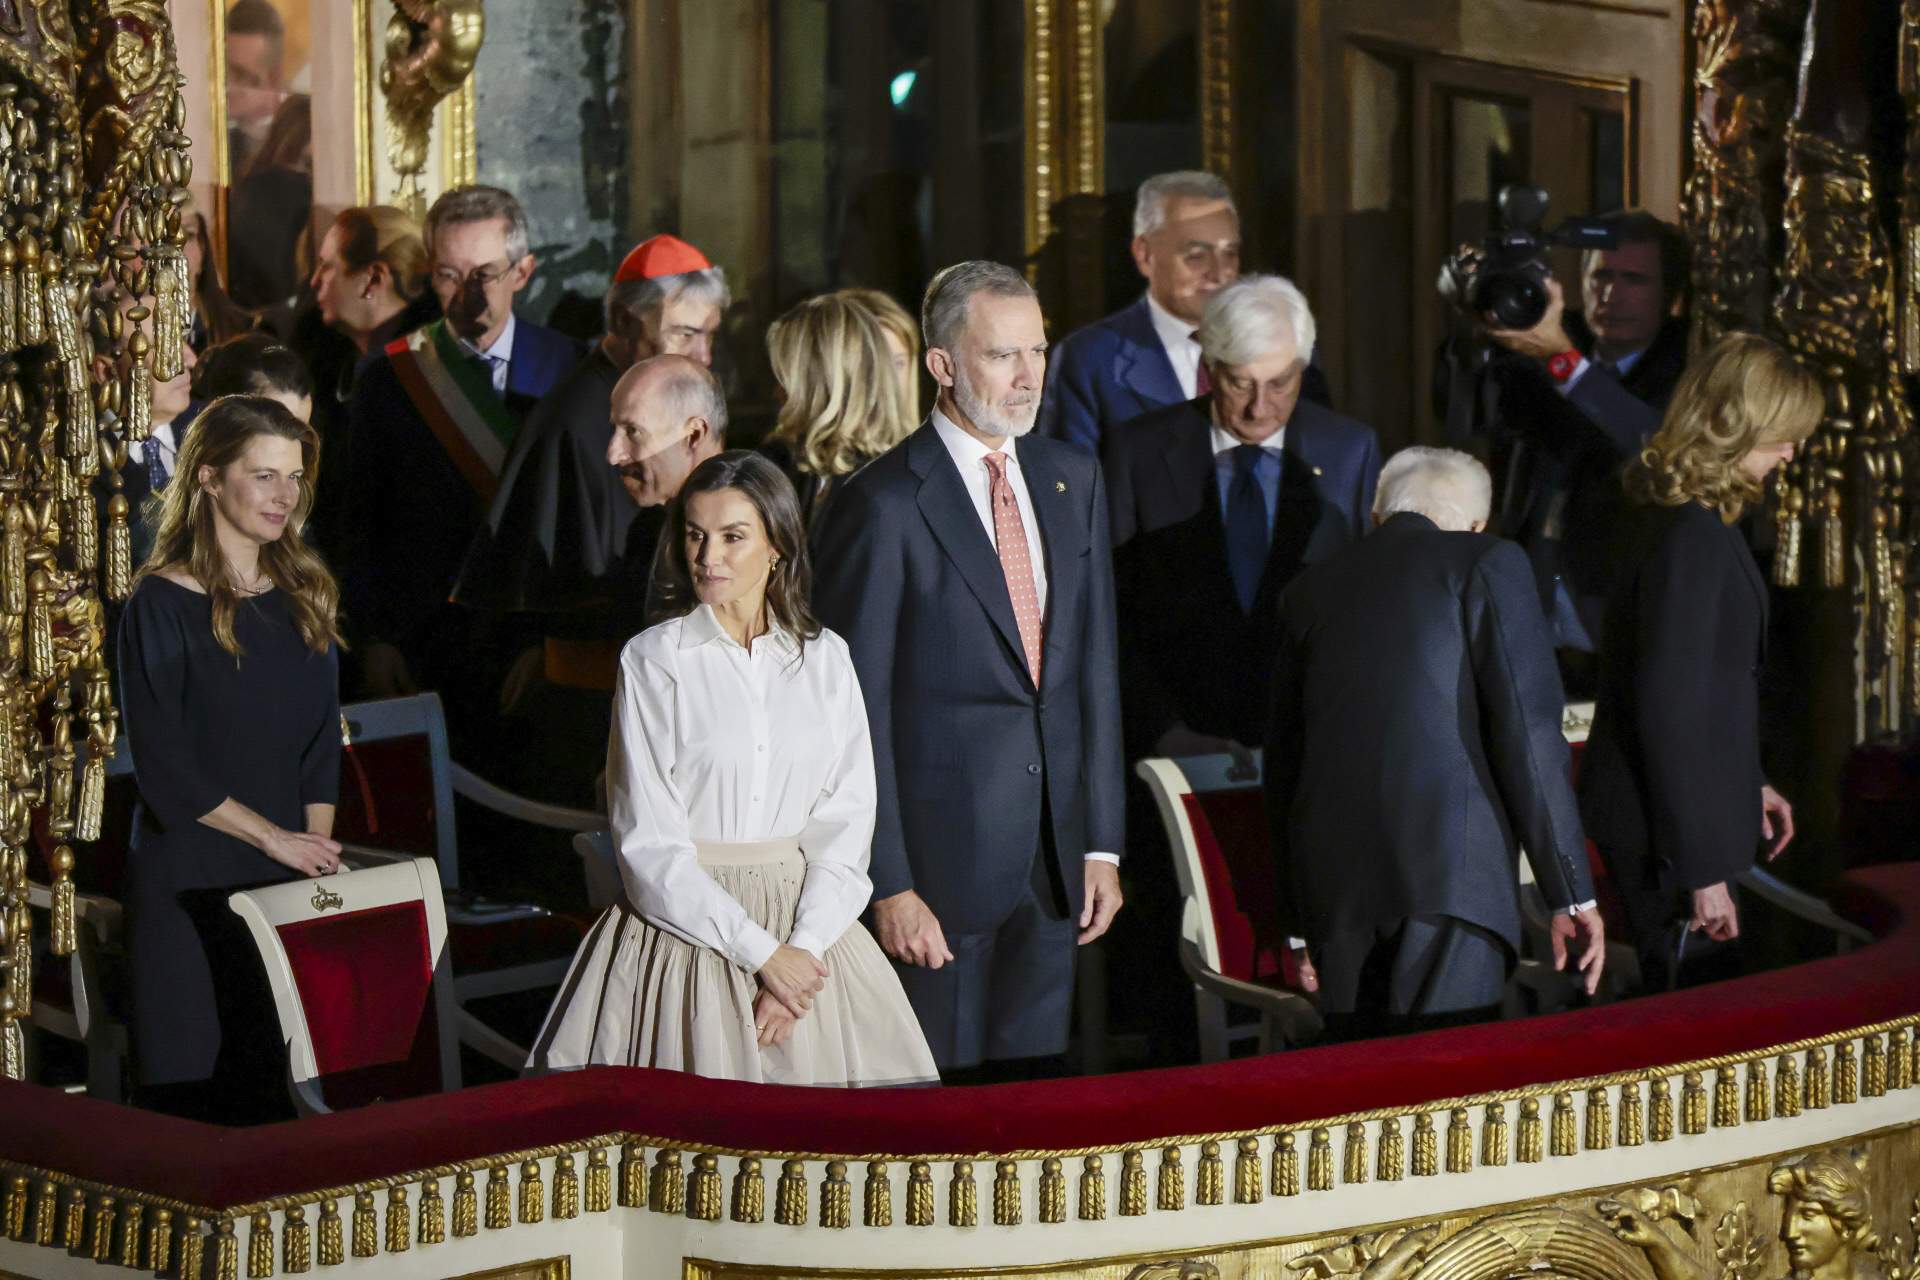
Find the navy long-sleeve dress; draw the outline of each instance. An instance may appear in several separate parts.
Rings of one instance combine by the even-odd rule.
[[[150,574],[142,579],[127,604],[117,645],[123,708],[139,793],[126,882],[135,1070],[143,1087],[209,1080],[223,1057],[223,1023],[229,1042],[272,1032],[270,1007],[250,1009],[246,1028],[233,1026],[231,988],[258,984],[257,965],[240,945],[225,897],[233,889],[295,878],[293,872],[250,845],[199,822],[229,796],[286,830],[304,831],[304,805],[336,803],[341,745],[336,651],[315,652],[303,641],[283,592],[275,591],[240,601],[233,625],[243,655],[237,659],[220,647],[212,632],[210,596]]]

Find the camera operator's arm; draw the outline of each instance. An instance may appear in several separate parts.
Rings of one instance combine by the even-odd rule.
[[[1595,426],[1603,432],[1623,458],[1636,454],[1658,426],[1659,412],[1626,389],[1611,370],[1595,365],[1580,353],[1564,328],[1565,297],[1559,281],[1549,276],[1545,285],[1549,301],[1538,324],[1527,330],[1487,329],[1489,340],[1506,349],[1541,362],[1559,391]]]

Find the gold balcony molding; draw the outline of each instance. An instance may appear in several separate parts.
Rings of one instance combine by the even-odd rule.
[[[248,1277],[302,1273],[311,1258],[378,1257],[517,1226],[623,1211],[754,1226],[766,1223],[828,1231],[929,1227],[1023,1229],[1299,1198],[1358,1184],[1469,1177],[1479,1170],[1566,1161],[1609,1150],[1681,1142],[1745,1125],[1782,1121],[1774,1151],[1802,1147],[1791,1121],[1916,1088],[1920,1078],[1920,1019],[1911,1017],[1760,1051],[1247,1131],[1188,1134],[1071,1149],[855,1155],[690,1144],[622,1131],[237,1205],[209,1206],[16,1164],[0,1165],[0,1228],[8,1238],[153,1270],[210,1253],[220,1275],[237,1276],[244,1244]],[[1723,1162],[1704,1146],[1682,1163],[1701,1168]]]

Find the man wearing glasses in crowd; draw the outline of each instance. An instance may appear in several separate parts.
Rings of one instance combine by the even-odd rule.
[[[524,211],[511,193],[477,184],[449,190],[429,209],[424,232],[432,282],[445,317],[392,342],[364,368],[350,408],[353,467],[346,574],[347,603],[360,654],[362,696],[393,696],[431,687],[442,693],[454,735],[469,737],[487,724],[511,648],[508,637],[480,637],[473,617],[448,618],[452,582],[499,483],[501,467],[528,412],[581,357],[582,348],[560,333],[515,316],[512,305],[536,270]]]

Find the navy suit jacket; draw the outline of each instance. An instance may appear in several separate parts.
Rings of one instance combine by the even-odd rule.
[[[1158,409],[1106,433],[1101,454],[1111,509],[1129,751],[1147,755],[1160,735],[1178,721],[1197,732],[1229,737],[1252,748],[1264,739],[1279,595],[1302,567],[1319,562],[1366,534],[1382,457],[1373,429],[1304,400],[1298,404],[1285,432],[1282,472],[1268,558],[1251,613],[1242,610],[1230,574],[1206,398]]]
[[[870,872],[875,900],[915,889],[951,933],[991,932],[1031,891],[1035,853],[1046,849],[1056,858],[1075,919],[1084,900],[1084,854],[1123,850],[1123,767],[1107,503],[1095,459],[1075,449],[1030,435],[1015,443],[1045,550],[1048,585],[1040,688],[1029,675],[999,557],[947,449],[930,422],[842,484],[815,542],[817,613],[850,644],[872,730],[878,788],[878,812]]]
[[[1152,410],[1185,401],[1185,394],[1152,321],[1148,300],[1144,295],[1134,303],[1067,336],[1051,354],[1037,433],[1069,443],[1098,455],[1103,432]],[[1325,406],[1332,402],[1325,378],[1318,366],[1310,365],[1304,374],[1303,398]]]
[[[486,517],[486,502],[458,470],[405,391],[388,355],[372,355],[362,366],[350,404],[351,466],[347,556],[348,600],[358,641],[394,643],[409,655],[448,598],[465,555]],[[523,319],[517,321],[504,403],[516,423],[581,359],[582,348],[569,337]]]
[[[1381,929],[1414,916],[1447,915],[1497,933],[1517,949],[1521,937],[1515,855],[1524,847],[1543,897],[1558,909],[1594,896],[1561,724],[1563,698],[1550,633],[1535,598],[1529,564],[1519,547],[1491,535],[1442,531],[1424,516],[1402,512],[1356,544],[1301,574],[1280,602],[1281,638],[1273,681],[1272,725],[1265,757],[1267,809],[1282,891],[1282,926],[1316,946],[1337,935]]]

